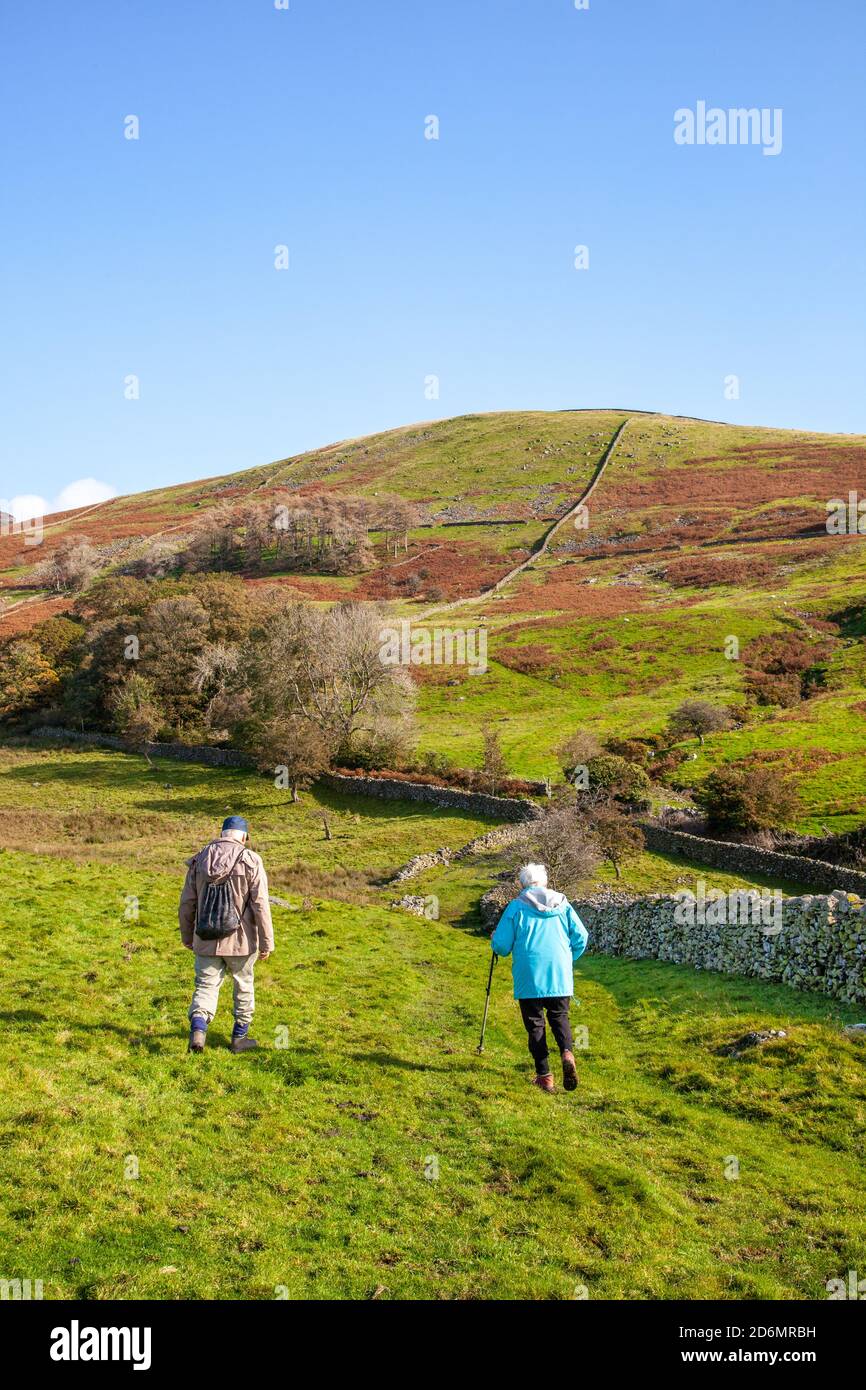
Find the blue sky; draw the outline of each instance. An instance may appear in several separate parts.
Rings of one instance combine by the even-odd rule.
[[[122,493],[257,465],[319,444],[429,418],[500,409],[624,406],[807,429],[864,431],[864,113],[862,67],[866,12],[861,0],[591,0],[587,10],[559,0],[292,0],[288,12],[265,0],[92,0],[82,5],[6,5],[0,30],[3,200],[0,498],[32,493],[54,504],[99,497],[91,481]],[[782,108],[783,147],[776,157],[753,145],[676,145],[673,113],[703,100],[711,107]],[[274,247],[289,246],[289,270],[274,269]],[[589,247],[589,270],[574,269],[575,245]],[[126,116],[139,117],[140,139],[124,138]],[[439,117],[439,140],[424,139],[427,116]],[[739,399],[725,398],[728,377],[739,378]],[[436,375],[440,397],[429,400],[424,381]]]

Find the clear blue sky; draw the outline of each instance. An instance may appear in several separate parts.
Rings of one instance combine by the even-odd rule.
[[[244,468],[324,443],[427,418],[498,409],[622,406],[829,431],[864,431],[864,275],[866,139],[862,74],[866,13],[862,0],[595,0],[582,12],[569,0],[293,0],[287,13],[268,0],[87,0],[86,4],[6,4],[2,19],[3,308],[1,496],[35,492],[52,501],[74,480],[94,477],[123,492]],[[674,111],[697,104],[783,108],[783,151],[775,158],[756,147],[675,145]],[[590,246],[590,270],[573,269],[575,244]],[[274,270],[274,246],[290,246],[290,271]],[[124,400],[124,377],[139,376],[141,399]],[[124,139],[124,116],[140,117],[140,140]],[[740,400],[724,399],[724,377],[740,376]],[[424,118],[439,116],[440,140],[424,140]],[[424,399],[427,375],[440,377],[440,400]]]

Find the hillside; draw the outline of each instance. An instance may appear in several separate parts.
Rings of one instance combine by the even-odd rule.
[[[344,443],[218,479],[140,494],[49,521],[40,560],[66,535],[85,534],[110,566],[123,566],[139,553],[143,538],[185,536],[217,509],[291,494],[366,499],[403,498],[417,507],[416,523],[398,548],[374,532],[372,564],[357,574],[276,573],[266,577],[299,597],[326,602],[347,598],[385,600],[406,617],[488,628],[490,659],[488,673],[471,677],[464,668],[418,669],[422,748],[443,750],[464,766],[479,761],[482,724],[491,720],[499,730],[511,772],[536,777],[556,770],[553,750],[564,733],[581,724],[604,734],[655,733],[675,705],[690,694],[737,704],[744,692],[743,660],[729,660],[730,638],[737,638],[741,658],[755,640],[776,634],[808,643],[831,639],[822,687],[796,707],[760,709],[746,727],[709,738],[683,773],[697,779],[716,761],[744,757],[769,760],[796,772],[806,799],[800,823],[808,830],[847,829],[866,817],[862,615],[866,581],[861,535],[828,535],[825,524],[828,499],[866,493],[866,438],[745,427],[622,411],[564,411],[482,415],[422,424]],[[7,601],[0,636],[25,629],[71,603],[34,585],[34,553],[13,536],[0,539],[0,592]],[[546,553],[498,593],[477,597],[526,560],[589,483],[622,421],[629,420],[591,499],[587,528],[561,527]]]
[[[9,1080],[0,1101],[0,1252],[6,1278],[40,1275],[46,1299],[225,1298],[484,1299],[823,1299],[828,1281],[856,1267],[864,1233],[859,1137],[863,1121],[863,1039],[841,1033],[854,1014],[825,998],[656,962],[585,956],[577,968],[575,1022],[588,1028],[577,1094],[545,1097],[529,1085],[524,1038],[505,965],[496,972],[485,1054],[474,1054],[489,953],[465,892],[452,882],[439,921],[420,921],[390,909],[372,881],[431,837],[453,845],[475,828],[452,814],[310,796],[294,807],[264,779],[117,754],[0,749],[0,803],[17,836],[7,851],[16,892],[0,902],[1,1062]],[[287,905],[274,907],[277,953],[257,970],[259,1054],[236,1059],[227,1052],[228,999],[224,998],[201,1059],[183,1051],[191,961],[177,941],[175,911],[185,857],[212,832],[228,805],[245,807]],[[759,1026],[787,1034],[734,1060],[724,1047]],[[325,805],[336,837],[325,844],[316,816]],[[289,888],[298,856],[309,877],[300,892]],[[343,884],[356,901],[333,899]]]

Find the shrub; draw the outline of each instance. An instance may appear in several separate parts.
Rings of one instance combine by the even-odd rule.
[[[590,797],[595,800],[611,799],[625,804],[636,805],[646,801],[651,790],[651,783],[645,771],[639,766],[613,754],[602,753],[587,762]]]
[[[798,793],[787,779],[769,767],[731,763],[713,771],[694,792],[694,802],[705,812],[709,833],[742,834],[774,829],[789,823],[795,818],[799,805]]]
[[[567,779],[572,780],[577,768],[587,766],[591,759],[598,757],[602,752],[602,745],[593,733],[587,730],[579,730],[568,737],[556,750],[556,756]]]
[[[791,707],[808,698],[824,685],[826,678],[826,663],[833,650],[833,640],[811,641],[796,633],[786,633],[757,638],[749,644],[742,655],[746,666],[746,693],[757,704]]]

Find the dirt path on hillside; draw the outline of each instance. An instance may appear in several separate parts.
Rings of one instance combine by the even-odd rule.
[[[434,614],[453,610],[468,603],[473,603],[500,591],[512,582],[521,574],[535,565],[540,558],[544,556],[557,533],[572,520],[593,494],[600,481],[630,418],[626,417],[619,425],[604,452],[588,485],[568,510],[544,534],[528,558],[515,567],[494,584],[478,593],[427,609],[412,621],[425,621]]]

